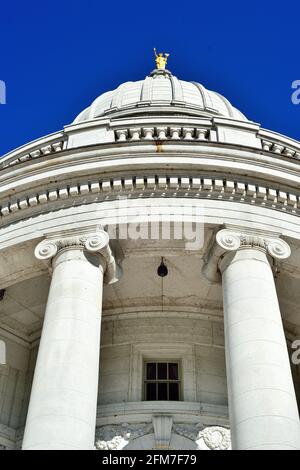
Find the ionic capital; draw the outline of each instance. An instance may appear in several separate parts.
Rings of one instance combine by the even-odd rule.
[[[271,257],[279,260],[287,258],[290,256],[291,252],[289,245],[283,240],[277,237],[272,237],[262,234],[237,232],[230,229],[221,229],[216,236],[216,243],[225,251],[235,251],[239,249],[250,248],[254,248],[262,250],[269,254]]]
[[[50,261],[55,257],[63,250],[74,248],[77,248],[81,250],[85,250],[90,253],[100,255],[105,263],[105,282],[111,284],[119,280],[121,276],[121,268],[117,265],[109,244],[109,235],[104,230],[100,230],[94,233],[85,234],[59,238],[55,239],[45,239],[38,244],[35,249],[35,255],[38,260]]]
[[[225,228],[218,231],[214,238],[213,242],[207,256],[205,258],[205,262],[202,270],[205,277],[211,281],[216,282],[220,282],[219,262],[226,252],[230,253],[239,250],[250,248],[262,251],[275,260],[279,261],[287,258],[290,256],[291,252],[289,245],[283,240],[279,238],[280,234],[273,234],[268,232],[258,231],[250,229],[244,229],[240,230],[234,227],[235,228]]]

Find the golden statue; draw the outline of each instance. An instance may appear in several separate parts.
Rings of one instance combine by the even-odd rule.
[[[156,48],[154,48],[155,59],[156,63],[157,69],[161,70],[165,70],[168,58],[170,54],[166,53],[158,53],[157,55]]]

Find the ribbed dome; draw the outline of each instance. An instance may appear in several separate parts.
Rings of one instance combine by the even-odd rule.
[[[242,121],[247,121],[247,119],[240,111],[233,107],[229,101],[221,95],[215,92],[205,89],[201,84],[194,82],[188,82],[178,79],[168,71],[154,70],[151,75],[140,81],[123,83],[116,89],[105,93],[101,95],[87,108],[78,115],[74,122],[77,123],[94,119],[104,115],[117,114],[124,116],[147,113],[153,113],[158,112],[177,114],[194,115],[207,117],[214,116],[219,116]]]

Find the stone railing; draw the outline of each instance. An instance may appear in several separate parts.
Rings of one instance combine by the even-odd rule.
[[[299,160],[300,158],[300,143],[290,138],[264,129],[259,129],[258,136],[261,140],[262,144],[262,148],[265,152],[272,153],[286,157],[290,157]]]
[[[230,145],[249,148],[253,147],[256,151],[261,149],[265,152],[275,155],[300,161],[300,143],[292,139],[261,128],[257,125],[237,122],[224,122],[220,120],[210,119],[199,121],[191,121],[190,125],[186,122],[172,118],[172,123],[167,123],[165,119],[157,120],[150,119],[149,124],[144,123],[140,126],[134,125],[134,121],[123,123],[94,123],[90,124],[91,129],[99,129],[106,134],[108,128],[111,135],[108,139],[103,137],[103,141],[84,140],[84,145],[95,145],[120,143],[149,142],[162,143],[166,141],[174,142],[192,142],[199,145],[209,143],[219,145]],[[73,134],[80,133],[80,125],[64,130],[25,145],[3,156],[0,162],[0,170],[25,162],[56,153],[68,148],[73,148],[72,144],[68,147]],[[82,132],[85,133],[89,128],[86,123]],[[219,128],[222,129],[222,138],[218,133]],[[82,140],[77,144],[82,147]],[[244,135],[241,141],[241,131]]]
[[[210,132],[209,128],[186,127],[172,126],[173,127],[163,126],[156,127],[135,127],[119,129],[115,130],[116,142],[135,141],[142,140],[146,141],[153,140],[164,140],[168,139],[173,140],[193,140],[202,141],[209,140]]]
[[[57,134],[56,134],[51,138],[40,139],[38,142],[34,142],[30,144],[24,146],[10,153],[3,157],[0,161],[0,170],[3,169],[14,166],[14,165],[38,158],[39,157],[62,151],[64,147],[64,141],[65,139],[62,132]]]
[[[262,140],[262,147],[264,151],[271,152],[285,156],[290,157],[294,157],[298,159],[300,159],[300,151],[297,152],[295,149],[278,144],[280,143],[270,141]]]

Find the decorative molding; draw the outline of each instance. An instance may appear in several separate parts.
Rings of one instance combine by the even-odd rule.
[[[44,189],[35,193],[31,192],[11,199],[1,205],[0,216],[6,217],[28,209],[45,209],[45,204],[58,204],[73,204],[76,198],[84,198],[84,202],[88,204],[90,196],[91,202],[117,199],[121,196],[130,198],[153,197],[169,197],[173,198],[180,197],[188,198],[221,200],[244,203],[292,213],[300,216],[300,194],[293,194],[277,189],[234,180],[221,179],[204,176],[149,175],[149,176],[134,175],[122,178],[118,177],[101,180],[82,181],[77,184],[59,185],[55,188]]]
[[[53,142],[49,141],[49,143],[45,145],[37,147],[36,144],[30,152],[22,154],[18,157],[14,159],[10,159],[6,160],[0,165],[0,169],[3,169],[14,166],[18,164],[46,155],[59,152],[63,150],[64,144],[64,140],[60,140]]]
[[[97,426],[103,426],[111,422],[118,424],[125,422],[136,422],[138,415],[143,416],[143,420],[147,422],[152,422],[152,416],[161,414],[164,415],[168,414],[172,416],[175,423],[182,423],[194,421],[198,423],[200,419],[204,426],[217,425],[228,427],[229,422],[228,417],[228,407],[221,405],[214,405],[202,402],[200,403],[195,400],[189,401],[170,402],[158,401],[154,402],[148,401],[133,401],[105,404],[107,405],[98,405],[97,410]],[[145,349],[141,350],[146,352],[146,357],[153,357],[152,351],[157,350],[157,345],[150,349],[146,349],[147,345],[145,343]],[[193,350],[193,346],[189,346],[189,350]]]
[[[169,449],[171,437],[173,420],[172,416],[168,415],[156,415],[158,416],[153,416],[152,420],[153,424],[155,439],[155,449]]]
[[[290,147],[285,146],[280,144],[279,143],[274,141],[274,142],[262,139],[261,141],[262,143],[262,147],[264,151],[282,155],[288,157],[294,158],[299,160],[300,158],[300,151],[298,151]]]
[[[200,127],[182,126],[166,126],[161,125],[150,127],[131,127],[118,129],[114,129],[116,142],[142,141],[161,140],[180,140],[213,142],[217,145],[220,144],[224,144],[224,140],[216,140],[213,136],[213,126],[209,121],[207,127],[199,128]],[[270,132],[259,128],[258,138],[261,143],[261,148],[266,152],[275,154],[286,157],[292,158],[296,160],[300,160],[300,146],[298,142],[292,142],[295,147],[285,145],[285,141],[289,141],[292,140],[282,135],[282,141],[274,139],[275,140],[267,140],[262,136],[266,135],[270,135]],[[251,133],[251,127],[246,125],[246,127]],[[235,127],[231,122],[231,127],[236,128]],[[251,144],[247,146],[251,147]]]
[[[181,140],[210,141],[210,128],[206,128],[173,126],[160,126],[150,127],[146,126],[144,127],[134,127],[118,129],[115,129],[115,137],[117,142],[163,140]]]

